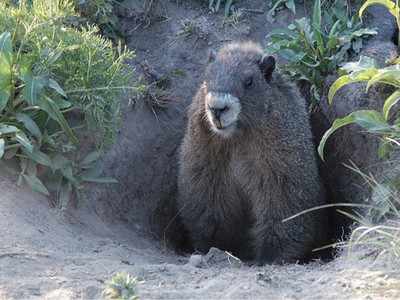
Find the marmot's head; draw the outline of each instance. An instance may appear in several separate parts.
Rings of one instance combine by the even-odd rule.
[[[275,59],[271,56],[266,56],[259,45],[249,42],[246,43],[232,43],[225,46],[216,54],[210,55],[210,63],[207,68],[204,85],[206,91],[205,102],[205,106],[206,118],[210,126],[211,130],[223,137],[229,137],[242,128],[251,127],[258,118],[263,116],[266,108],[265,103],[267,85],[270,80],[275,67]]]

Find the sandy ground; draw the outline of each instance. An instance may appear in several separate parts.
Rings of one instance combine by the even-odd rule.
[[[157,241],[147,239],[120,225],[103,223],[97,216],[82,208],[77,215],[63,215],[58,211],[50,209],[46,199],[27,190],[19,188],[10,179],[2,178],[0,182],[0,299],[13,299],[17,300],[30,299],[101,299],[101,292],[106,281],[116,272],[125,271],[143,281],[138,287],[139,299],[400,299],[400,279],[399,264],[387,263],[382,258],[378,261],[374,261],[371,256],[358,253],[350,257],[343,255],[329,263],[314,262],[306,265],[270,266],[257,267],[247,266],[220,251],[213,249],[209,255],[189,257],[178,256],[162,249]]]

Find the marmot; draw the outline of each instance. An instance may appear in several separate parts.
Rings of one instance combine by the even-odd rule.
[[[207,67],[204,82],[193,99],[188,112],[188,124],[180,151],[178,183],[178,207],[181,219],[195,250],[206,252],[211,246],[229,251],[243,259],[254,259],[261,264],[268,262],[279,263],[305,260],[314,248],[321,246],[324,240],[326,216],[324,210],[310,212],[284,223],[282,220],[302,211],[326,203],[324,192],[319,176],[316,156],[305,101],[294,88],[275,72],[275,59],[271,56],[264,55],[260,46],[254,43],[230,43],[221,49]]]

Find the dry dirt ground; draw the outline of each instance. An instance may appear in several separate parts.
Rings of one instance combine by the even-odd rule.
[[[260,267],[250,266],[239,262],[225,253],[214,249],[205,256],[178,256],[144,230],[146,213],[141,212],[147,204],[139,202],[148,195],[145,191],[136,197],[129,198],[130,179],[127,170],[116,176],[125,178],[121,185],[126,186],[125,193],[117,187],[105,187],[110,192],[105,194],[97,189],[90,187],[88,204],[77,210],[62,212],[50,208],[47,199],[25,188],[16,186],[14,172],[1,165],[0,185],[0,299],[100,299],[104,284],[115,272],[126,271],[143,281],[138,285],[138,297],[142,299],[400,299],[400,265],[387,262],[384,256],[375,261],[370,252],[361,250],[349,257],[343,254],[329,263],[313,262],[307,265],[267,266]],[[222,25],[222,17],[211,14],[198,3],[179,1],[162,1],[163,5],[157,8],[156,17],[138,16],[138,11],[133,9],[124,13],[124,26],[128,36],[128,45],[137,51],[137,58],[131,63],[137,68],[139,73],[143,71],[138,63],[145,61],[160,74],[169,74],[168,97],[185,107],[199,84],[209,48],[217,48],[226,41],[237,39],[250,39],[263,42],[267,32],[275,27],[286,26],[293,16],[284,11],[274,24],[267,23],[265,1],[257,0],[243,6],[247,10],[239,21]],[[107,194],[109,205],[97,206],[96,199]],[[130,124],[134,112],[124,111],[125,124]],[[107,169],[115,169],[118,163],[105,163]],[[146,173],[136,165],[135,171],[146,178]],[[123,141],[126,135],[118,140],[121,148],[127,148]],[[129,130],[129,126],[123,125],[122,135]],[[178,110],[178,117],[183,120],[183,112]],[[299,14],[305,14],[304,8],[299,7]],[[122,154],[114,150],[115,156]],[[111,217],[116,210],[116,218]],[[128,210],[129,206],[133,208],[133,212]]]
[[[0,180],[0,300],[13,299],[17,300],[30,299],[101,299],[101,292],[106,281],[116,272],[125,271],[137,277],[142,281],[137,287],[139,299],[336,299],[400,299],[400,264],[386,263],[383,259],[375,261],[365,252],[356,253],[350,257],[343,255],[329,263],[314,262],[307,265],[268,266],[258,267],[244,265],[222,252],[214,250],[207,255],[200,257],[177,256],[122,225],[104,223],[94,213],[84,209],[74,214],[63,214],[50,208],[46,199],[29,191],[16,186],[13,181],[2,176]]]

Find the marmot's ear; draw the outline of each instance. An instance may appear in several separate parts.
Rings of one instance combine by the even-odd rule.
[[[211,49],[210,51],[209,49],[208,58],[208,63],[214,62],[216,59],[217,54],[215,50]]]
[[[264,55],[261,60],[260,64],[260,68],[266,80],[269,81],[271,80],[273,71],[275,70],[275,64],[276,66],[275,59],[273,56],[270,56]]]

